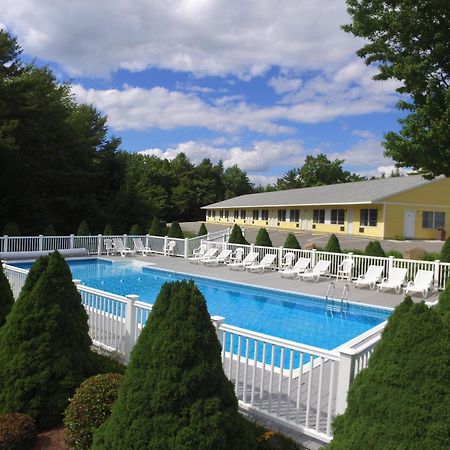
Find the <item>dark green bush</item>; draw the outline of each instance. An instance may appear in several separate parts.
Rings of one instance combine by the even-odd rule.
[[[20,236],[20,231],[18,226],[15,222],[11,222],[5,225],[3,232],[3,235],[14,236]]]
[[[303,448],[298,445],[291,439],[278,432],[274,432],[266,429],[262,426],[256,425],[255,430],[256,434],[257,450],[299,450]]]
[[[450,263],[450,237],[448,238],[447,238],[441,250],[440,257],[439,259],[443,262],[447,262]]]
[[[325,252],[339,253],[343,252],[341,250],[339,241],[335,234],[332,234],[329,239],[324,249]]]
[[[93,375],[110,373],[125,374],[126,366],[120,361],[112,356],[104,354],[98,353],[96,351],[92,351],[92,369],[91,374]]]
[[[180,226],[178,222],[177,221],[173,221],[170,226],[167,236],[173,238],[184,238],[184,236]]]
[[[450,328],[437,312],[422,303],[416,304],[408,297],[397,307],[390,318],[382,336],[370,359],[368,368],[360,373],[350,387],[347,408],[344,414],[336,418],[333,425],[334,431],[334,439],[328,448],[347,450],[374,449],[443,449],[450,448],[450,423],[449,419],[450,387]]]
[[[157,217],[153,217],[152,221],[148,234],[152,236],[164,236],[163,228],[160,221]]]
[[[56,231],[53,225],[54,224],[49,224],[44,231],[43,235],[46,236],[56,236]]]
[[[440,258],[440,253],[438,252],[426,252],[423,254],[421,259],[425,261],[432,261],[439,260]]]
[[[143,233],[142,228],[137,224],[135,224],[130,228],[129,235],[133,236],[138,235],[142,235]]]
[[[392,256],[397,259],[403,259],[403,254],[400,252],[396,250],[390,250],[386,252],[385,253],[386,257]]]
[[[35,419],[39,428],[50,427],[60,423],[69,398],[80,384],[92,370],[91,341],[88,335],[87,315],[81,303],[81,298],[72,280],[70,269],[57,251],[37,262],[37,268],[31,271],[32,279],[27,281],[18,300],[14,303],[6,323],[0,330],[0,413],[20,412],[28,414]]]
[[[138,449],[191,450],[205,449],[224,450],[241,450],[254,449],[256,445],[254,435],[248,424],[239,413],[233,385],[225,376],[221,361],[221,347],[207,310],[204,297],[192,282],[183,281],[164,284],[155,302],[148,320],[132,352],[123,383],[109,419],[95,432],[93,449],[121,450],[134,448]]]
[[[365,254],[368,256],[383,257],[387,256],[386,255],[379,241],[370,241],[367,245],[365,250]]]
[[[235,224],[230,234],[228,242],[230,243],[243,245],[247,245],[249,244],[247,240],[245,238],[242,232],[242,230],[238,224]]]
[[[365,255],[364,250],[358,249],[344,249],[343,248],[342,253],[351,253],[355,255]]]
[[[9,313],[14,303],[14,298],[9,282],[4,273],[2,264],[0,261],[0,329],[6,321],[6,317]]]
[[[12,413],[8,414],[0,415],[0,450],[24,450],[32,448],[35,442],[37,435],[37,429],[36,424],[33,418],[27,415],[18,413]]]
[[[83,220],[80,224],[77,231],[77,236],[88,236],[91,234],[86,220]]]
[[[450,279],[447,279],[446,286],[444,290],[439,294],[439,298],[438,303],[435,308],[436,313],[442,316],[446,321],[446,322],[450,324]]]
[[[258,232],[256,237],[255,244],[257,246],[262,246],[273,247],[273,245],[269,235],[266,229],[264,228],[260,228],[259,232]]]
[[[205,223],[201,223],[197,236],[203,236],[207,235],[208,232],[206,227]]]
[[[64,421],[67,442],[72,450],[88,450],[92,444],[93,433],[99,426],[103,424],[110,415],[112,406],[118,395],[119,388],[123,380],[123,375],[115,373],[102,374],[91,377],[84,381],[76,391],[65,412]]]
[[[114,235],[114,231],[111,225],[107,223],[104,229],[103,234],[105,236],[110,236]]]
[[[284,243],[284,248],[291,249],[301,249],[301,247],[296,237],[293,233],[289,233]]]

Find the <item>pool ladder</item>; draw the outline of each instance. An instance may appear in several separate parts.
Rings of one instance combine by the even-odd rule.
[[[342,314],[346,314],[349,307],[348,299],[349,291],[349,284],[348,280],[344,285],[342,295],[340,300],[334,300],[333,296],[335,289],[335,282],[331,281],[327,289],[326,300],[326,304],[325,313],[333,316],[337,312]]]

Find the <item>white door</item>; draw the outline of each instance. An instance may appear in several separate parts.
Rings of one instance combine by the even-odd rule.
[[[415,232],[415,214],[414,210],[408,210],[408,209],[404,211],[404,237],[407,238],[414,238]]]
[[[352,235],[353,231],[354,211],[354,209],[353,208],[349,208],[347,212],[347,233]]]

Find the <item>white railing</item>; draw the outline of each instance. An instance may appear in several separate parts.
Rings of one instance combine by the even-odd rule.
[[[331,426],[333,418],[345,410],[348,389],[355,376],[367,365],[374,346],[379,341],[385,322],[337,349],[330,351],[262,334],[225,324],[222,317],[212,316],[222,350],[221,356],[225,373],[233,383],[241,407],[325,442],[330,442],[332,438]],[[121,296],[81,285],[78,280],[74,280],[88,316],[90,336],[95,344],[123,354],[126,362],[150,314],[152,305],[140,301],[137,295]],[[16,300],[29,271],[5,264],[4,271],[12,287]]]
[[[354,253],[336,253],[314,250],[297,250],[280,247],[265,247],[253,245],[243,245],[220,242],[202,241],[209,247],[218,247],[221,249],[228,248],[234,252],[238,247],[244,249],[244,257],[251,251],[259,252],[261,260],[265,254],[272,253],[277,254],[277,262],[279,266],[284,259],[286,253],[293,253],[297,259],[301,257],[311,258],[311,268],[320,260],[326,260],[331,262],[329,270],[331,275],[337,275],[339,267],[344,259],[352,259],[354,264],[352,271],[352,278],[357,279],[360,275],[364,275],[370,265],[379,265],[383,266],[383,277],[388,277],[389,273],[392,268],[407,268],[407,281],[413,280],[416,274],[419,269],[424,270],[433,271],[434,275],[434,290],[445,290],[446,283],[450,275],[450,263],[445,263],[438,260],[432,261],[413,260],[390,257],[380,257],[352,254]]]

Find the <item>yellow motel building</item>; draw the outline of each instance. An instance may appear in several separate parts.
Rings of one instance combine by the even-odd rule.
[[[439,239],[442,229],[450,235],[450,178],[425,179],[419,175],[397,177],[323,186],[244,195],[202,207],[206,210],[206,221],[211,223],[232,224],[260,227],[270,227],[298,231],[308,231],[320,233],[331,233],[382,238],[431,239]]]

